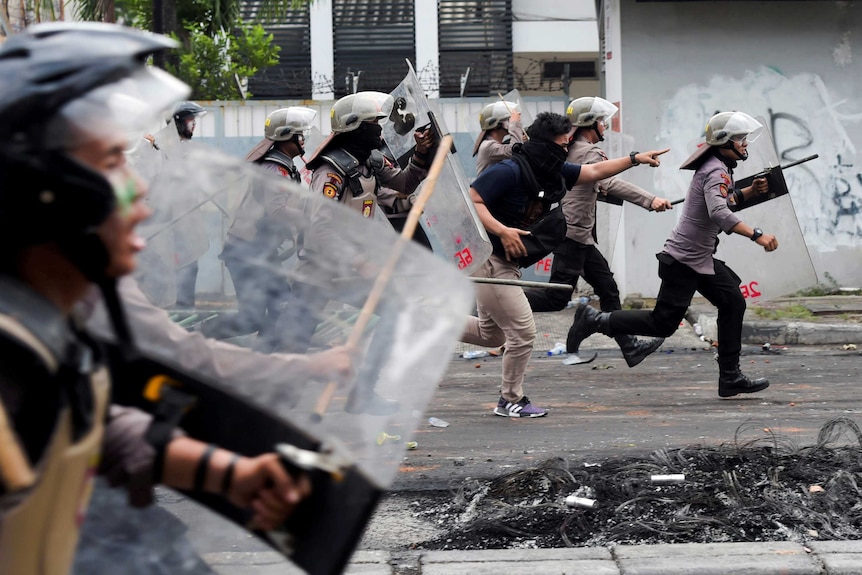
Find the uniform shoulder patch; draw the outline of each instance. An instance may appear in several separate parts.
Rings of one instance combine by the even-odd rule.
[[[720,176],[726,185],[730,186],[731,184],[731,179],[729,175],[725,172],[721,172]]]
[[[326,182],[323,187],[323,195],[328,198],[336,198],[338,191],[338,187],[334,183],[330,182]]]
[[[728,195],[728,187],[726,184],[722,183],[720,184],[719,185],[719,190],[722,196],[726,198]]]
[[[337,186],[341,186],[343,182],[342,177],[338,174],[330,172],[327,172],[326,175],[328,182],[335,184]]]
[[[604,161],[608,160],[608,157],[604,150],[603,150],[599,148],[596,150],[598,154],[602,159]]]

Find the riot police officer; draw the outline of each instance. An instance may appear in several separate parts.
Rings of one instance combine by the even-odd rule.
[[[128,331],[116,291],[116,279],[133,271],[143,241],[134,228],[149,212],[142,202],[144,187],[126,162],[127,131],[140,134],[155,115],[151,113],[185,96],[188,87],[163,72],[145,65],[147,55],[175,47],[174,41],[115,25],[54,23],[35,27],[8,40],[0,49],[0,413],[8,432],[1,446],[4,462],[0,485],[0,573],[68,573],[95,471],[105,473],[111,482],[127,486],[132,501],[140,506],[152,502],[152,481],[224,496],[240,507],[256,508],[256,523],[267,530],[280,524],[309,487],[306,478],[294,483],[274,453],[253,458],[238,457],[177,434],[166,437],[166,444],[155,447],[145,440],[150,417],[136,411],[108,405],[110,384],[102,351],[82,330],[72,314],[94,284],[102,288],[121,345],[129,349]]]
[[[267,352],[278,346],[279,338],[275,330],[281,308],[288,303],[284,296],[290,292],[285,276],[273,272],[281,268],[281,261],[289,256],[279,251],[287,240],[293,242],[287,249],[294,251],[297,239],[291,231],[302,216],[295,208],[288,205],[290,196],[277,186],[261,185],[257,186],[253,183],[244,195],[231,221],[220,257],[229,271],[236,292],[238,312],[235,316],[217,316],[202,323],[201,330],[205,336],[220,339],[257,332],[256,350]],[[265,138],[246,156],[246,160],[259,165],[267,171],[300,184],[301,178],[293,159],[304,154],[304,141],[317,112],[305,107],[290,107],[274,111],[267,116],[264,126]]]
[[[567,225],[566,240],[554,253],[550,282],[568,284],[575,290],[580,276],[593,287],[603,311],[622,310],[618,288],[607,261],[596,246],[596,205],[600,194],[613,196],[651,210],[662,211],[672,208],[670,202],[624,180],[612,177],[598,182],[578,183],[567,191],[561,202]],[[572,101],[567,108],[567,116],[576,128],[568,153],[568,162],[576,164],[594,164],[609,159],[599,145],[611,119],[618,111],[616,106],[599,97],[584,97]],[[645,343],[630,335],[619,335],[615,338],[629,367],[635,366],[662,344],[663,338],[657,338]],[[533,312],[556,311],[564,309],[569,299],[568,293],[547,289],[525,290]],[[567,346],[567,351],[574,355],[579,349]]]
[[[723,397],[758,392],[769,386],[767,378],[751,379],[742,373],[739,366],[743,320],[746,304],[739,287],[740,279],[726,263],[714,258],[719,232],[739,234],[749,238],[769,252],[778,248],[778,241],[774,236],[743,222],[735,212],[752,196],[769,192],[767,180],[761,177],[744,189],[733,189],[733,170],[738,162],[748,159],[747,145],[761,133],[763,128],[753,117],[741,112],[722,112],[711,117],[706,125],[705,141],[683,165],[683,169],[695,170],[679,222],[657,257],[662,281],[655,309],[599,312],[590,306],[582,305],[576,310],[574,322],[569,333],[569,344],[577,348],[583,339],[596,331],[611,336],[630,334],[666,337],[674,333],[684,317],[696,290],[718,308],[718,357],[719,369],[718,396]]]
[[[513,146],[524,142],[524,132],[521,122],[521,113],[517,103],[502,100],[486,105],[479,114],[479,120],[481,131],[474,145],[473,154],[476,158],[477,167],[476,168],[477,176],[491,165],[511,157]]]
[[[264,127],[265,139],[246,155],[246,161],[257,163],[267,170],[291,179],[298,183],[302,182],[299,171],[294,162],[294,158],[302,156],[305,152],[305,139],[318,112],[309,108],[295,106],[276,110],[269,114],[265,121]]]

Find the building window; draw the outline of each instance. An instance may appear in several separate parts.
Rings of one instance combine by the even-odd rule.
[[[261,22],[267,33],[273,34],[273,42],[281,48],[278,63],[259,72],[249,79],[248,87],[253,99],[301,99],[310,98],[312,93],[310,35],[310,20],[308,7],[288,11],[278,17],[262,14],[261,9],[262,0],[246,1],[242,5],[242,18],[247,22]]]
[[[544,62],[542,70],[542,80],[559,80],[567,75],[571,79],[597,79],[597,63],[594,59],[589,61],[560,61]]]
[[[415,21],[414,0],[333,0],[334,78],[333,86],[336,99],[357,91],[373,90],[388,93],[401,82],[408,70],[405,59],[415,63]]]
[[[463,95],[485,97],[511,91],[513,83],[512,31],[512,13],[511,0],[478,0],[472,1],[438,0],[438,31],[440,74],[440,97],[457,97],[461,95],[462,83],[464,88]]]

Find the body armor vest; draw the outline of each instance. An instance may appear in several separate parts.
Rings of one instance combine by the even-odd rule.
[[[291,180],[297,183],[301,183],[301,177],[299,171],[296,167],[291,157],[274,148],[269,150],[259,162],[269,162],[274,163],[286,169]]]
[[[364,175],[358,160],[345,150],[336,148],[326,152],[321,158],[332,166],[344,179],[345,183],[337,199],[345,205],[359,212],[365,217],[372,217],[376,208],[377,192],[379,185],[374,168],[368,167],[369,175]]]
[[[73,440],[73,422],[71,408],[63,407],[58,413],[53,434],[29,485],[6,484],[6,492],[0,499],[0,574],[67,575],[71,569],[80,530],[91,493],[93,480],[98,464],[104,430],[103,422],[107,408],[110,384],[107,369],[103,367],[90,376],[93,396],[93,426],[77,440]],[[60,372],[59,360],[36,336],[14,318],[0,314],[0,337],[13,339],[31,350],[53,375]],[[5,458],[10,453],[23,451],[4,417],[0,417],[0,450]]]

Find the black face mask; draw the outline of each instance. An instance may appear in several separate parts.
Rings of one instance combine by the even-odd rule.
[[[533,139],[524,142],[522,149],[524,153],[527,157],[534,171],[537,178],[540,182],[544,179],[555,179],[560,176],[561,168],[567,157],[567,151],[558,144],[550,141]]]
[[[382,133],[382,125],[366,122],[362,122],[356,130],[345,133],[342,147],[361,162],[364,162],[370,155],[372,151],[381,148],[383,144]]]
[[[531,139],[516,147],[512,152],[525,155],[538,183],[546,193],[546,197],[557,197],[565,193],[565,184],[562,174],[562,167],[567,157],[567,152],[557,143],[545,140]]]

